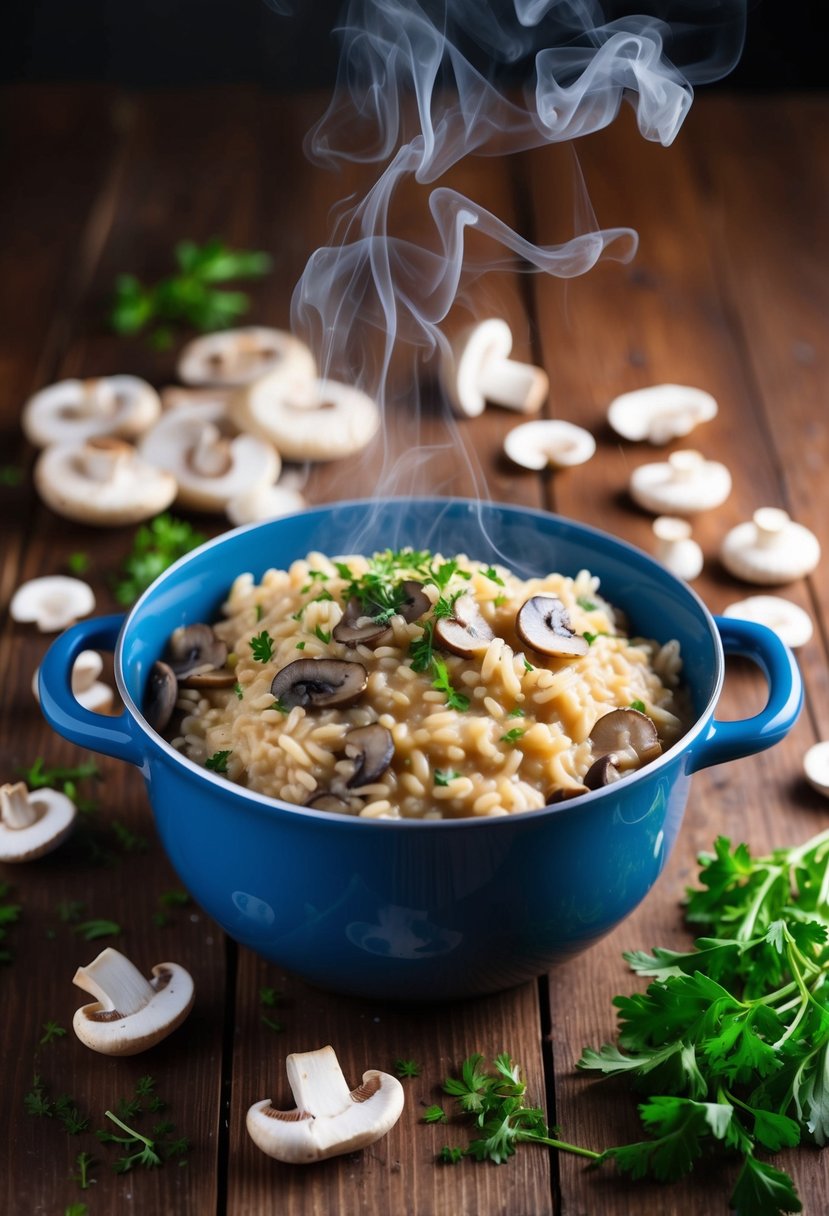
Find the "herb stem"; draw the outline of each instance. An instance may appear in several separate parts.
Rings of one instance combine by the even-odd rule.
[[[538,1143],[547,1145],[560,1151],[564,1151],[598,1161],[602,1159],[603,1154],[586,1148],[552,1138],[530,1134],[519,1133],[514,1137],[519,1141],[529,1143]]]
[[[123,1130],[132,1139],[140,1140],[149,1149],[153,1149],[154,1145],[153,1141],[127,1125],[123,1122],[110,1110],[106,1110],[105,1115]]]

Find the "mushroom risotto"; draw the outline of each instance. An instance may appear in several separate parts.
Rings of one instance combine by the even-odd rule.
[[[233,582],[220,623],[190,625],[173,633],[164,660],[154,665],[145,705],[146,718],[192,760],[264,795],[319,809],[372,818],[454,818],[502,815],[536,809],[622,779],[669,747],[684,730],[679,647],[630,636],[627,621],[600,594],[598,579],[587,572],[521,580],[502,566],[407,550],[331,559],[317,552],[283,570],[268,570],[258,585],[248,573]]]

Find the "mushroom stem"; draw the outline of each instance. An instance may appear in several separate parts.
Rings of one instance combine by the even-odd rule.
[[[134,451],[129,445],[118,439],[106,436],[88,439],[82,450],[80,460],[85,476],[96,483],[110,483],[116,480],[119,472],[123,471]]]
[[[194,472],[205,477],[218,477],[227,472],[230,465],[228,442],[214,423],[207,423],[202,427],[197,440],[189,455],[189,463]]]
[[[334,1051],[328,1046],[315,1051],[290,1054],[286,1060],[286,1070],[291,1090],[298,1110],[311,1113],[316,1117],[332,1117],[347,1109],[353,1100],[351,1093]]]
[[[16,830],[29,828],[38,818],[37,803],[30,800],[27,786],[23,781],[12,784],[8,783],[0,787],[0,819],[9,829]]]
[[[756,529],[757,545],[762,548],[767,548],[776,545],[784,534],[787,526],[790,522],[790,518],[786,511],[778,508],[764,507],[754,512],[753,521]]]
[[[489,359],[480,374],[479,388],[486,399],[503,407],[525,413],[537,412],[547,394],[549,386],[547,375],[542,369],[506,358],[498,359]]]
[[[83,417],[110,416],[115,413],[116,403],[116,398],[105,378],[96,377],[84,379],[81,383],[83,391],[80,399],[73,409],[73,414]]]
[[[137,1012],[148,1004],[156,994],[155,990],[128,958],[112,948],[106,948],[87,966],[78,968],[73,979],[74,984],[95,997],[106,1010],[116,1010],[125,1017]]]
[[[686,449],[677,451],[668,456],[668,463],[676,480],[690,480],[694,478],[705,463],[704,457],[696,450]]]

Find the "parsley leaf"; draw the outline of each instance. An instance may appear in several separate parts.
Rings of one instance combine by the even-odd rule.
[[[513,728],[500,737],[500,741],[505,742],[511,745],[517,742],[526,732],[521,728]]]
[[[132,550],[123,561],[118,576],[113,584],[113,592],[118,603],[129,607],[157,577],[178,559],[205,541],[205,536],[193,529],[189,523],[178,519],[167,513],[163,513],[138,529],[133,540]]]
[[[42,1027],[44,1033],[39,1042],[41,1046],[49,1043],[56,1039],[63,1038],[67,1033],[66,1029],[53,1020],[48,1020]]]
[[[120,925],[109,919],[91,919],[77,924],[73,928],[73,932],[80,934],[85,941],[93,941],[106,937],[119,935],[122,931]]]
[[[469,709],[470,702],[469,697],[462,693],[457,692],[451,682],[446,665],[443,661],[432,655],[432,666],[434,674],[434,679],[432,685],[434,689],[443,693],[445,697],[447,707],[462,712]]]
[[[250,641],[250,647],[252,654],[254,660],[264,664],[268,662],[272,659],[274,646],[272,637],[267,630],[263,630],[259,634],[252,637]]]
[[[395,1061],[395,1070],[399,1078],[415,1078],[419,1076],[422,1070],[421,1065],[410,1059],[399,1059]]]
[[[228,759],[233,750],[229,749],[216,752],[205,760],[205,767],[208,769],[217,773],[227,773]]]
[[[433,774],[434,780],[434,784],[439,787],[445,787],[449,785],[451,781],[457,778],[461,775],[459,772],[450,770],[442,770],[436,769]]]

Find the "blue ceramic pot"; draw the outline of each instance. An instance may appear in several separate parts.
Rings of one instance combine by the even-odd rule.
[[[597,941],[641,902],[663,869],[678,832],[693,771],[767,748],[786,735],[803,701],[800,677],[792,655],[771,630],[733,619],[714,620],[693,592],[645,554],[601,532],[542,512],[455,500],[395,500],[339,504],[231,532],[197,549],[164,573],[126,616],[84,620],[56,640],[40,668],[40,703],[51,726],[78,745],[134,763],[144,775],[161,839],[175,869],[196,900],[232,937],[273,962],[325,988],[368,996],[423,1000],[447,999],[500,990],[523,981]],[[313,550],[334,554],[407,546],[505,563],[522,576],[587,569],[601,577],[602,593],[626,612],[640,634],[662,640],[679,639],[696,720],[686,735],[663,756],[631,777],[572,802],[509,817],[476,820],[395,822],[355,819],[284,804],[236,786],[183,757],[146,725],[140,711],[147,674],[175,628],[188,622],[215,619],[235,575],[288,565]],[[70,693],[70,672],[77,653],[87,648],[114,649],[117,685],[126,709],[114,719],[82,709]],[[742,722],[717,722],[714,714],[724,675],[724,652],[746,655],[762,669],[770,688],[763,712]]]

